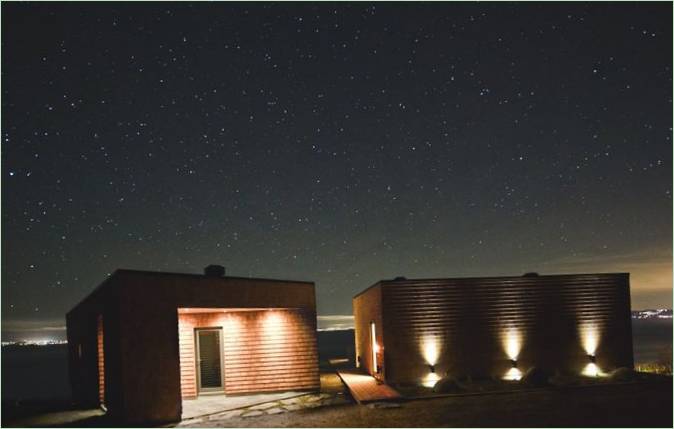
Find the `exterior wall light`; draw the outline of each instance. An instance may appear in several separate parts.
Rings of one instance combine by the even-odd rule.
[[[584,369],[582,372],[583,375],[591,377],[596,377],[600,375],[600,373],[599,369],[596,364],[593,363],[589,363]]]
[[[503,377],[504,380],[513,381],[518,381],[522,378],[522,374],[520,370],[518,369],[517,364],[517,360],[515,359],[510,359],[511,368],[508,371]]]
[[[596,364],[596,356],[593,354],[588,354],[587,356],[590,362],[585,367],[582,372],[583,375],[593,377],[597,377],[603,375],[599,368]]]
[[[440,380],[440,376],[437,373],[433,372],[429,372],[422,380],[422,385],[428,388],[433,388],[438,381]]]
[[[511,367],[502,378],[502,379],[510,381],[518,381],[521,379],[522,375],[521,371],[517,368],[517,359],[522,348],[523,338],[522,330],[514,326],[511,326],[503,332],[503,345],[507,356],[511,365]]]
[[[435,369],[435,365],[428,365],[429,367],[429,369],[431,373],[435,373],[436,372]]]

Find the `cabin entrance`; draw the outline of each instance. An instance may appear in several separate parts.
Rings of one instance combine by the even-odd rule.
[[[195,328],[195,334],[196,346],[195,348],[197,368],[197,384],[199,393],[211,393],[224,391],[224,374],[222,338],[222,328]]]
[[[274,398],[285,398],[287,393],[302,390],[314,390],[318,379],[317,356],[312,323],[315,317],[312,313],[290,308],[249,308],[179,307],[177,311],[178,327],[178,349],[180,368],[180,383],[183,419],[206,415],[251,405]]]

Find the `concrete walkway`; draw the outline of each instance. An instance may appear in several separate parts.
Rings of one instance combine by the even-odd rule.
[[[244,408],[239,408],[232,410],[215,413],[193,418],[184,419],[175,426],[182,427],[219,427],[225,422],[231,419],[241,418],[246,419],[253,417],[259,417],[275,415],[297,411],[331,406],[348,404],[349,401],[342,392],[336,393],[305,393],[295,397],[272,401],[259,404]]]
[[[195,399],[187,399],[182,401],[182,420],[233,410],[241,408],[245,408],[260,404],[278,401],[306,394],[306,392],[301,392],[291,391],[289,392],[279,392],[244,395],[227,396],[223,394],[203,395]]]

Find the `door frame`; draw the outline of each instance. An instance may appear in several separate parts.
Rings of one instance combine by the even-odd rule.
[[[223,336],[222,327],[205,327],[201,328],[194,328],[195,346],[195,364],[197,388],[197,395],[217,393],[223,393],[225,389],[224,352]],[[199,331],[214,331],[218,333],[219,342],[220,359],[221,387],[209,387],[203,388],[201,385],[200,349],[199,336]]]

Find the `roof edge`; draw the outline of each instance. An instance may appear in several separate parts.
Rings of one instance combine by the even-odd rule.
[[[358,293],[359,294],[354,295],[352,299],[354,299],[366,293],[377,286],[381,285],[385,282],[387,282],[385,280],[381,280],[375,283]]]
[[[218,277],[210,277],[204,274],[156,271],[142,270],[118,268],[113,274],[121,273],[120,274],[126,273],[146,275],[184,276],[202,278],[214,278],[240,280],[259,281],[273,282],[296,283],[310,284],[315,285],[315,282],[309,281],[286,279],[277,279],[253,277],[230,276]]]
[[[354,299],[370,290],[378,285],[386,285],[406,282],[406,283],[439,281],[456,280],[462,281],[465,280],[506,280],[526,278],[543,278],[566,277],[599,276],[629,276],[630,272],[605,272],[603,273],[592,273],[540,274],[536,276],[526,277],[522,275],[516,276],[496,276],[474,277],[453,277],[431,278],[407,278],[403,280],[397,280],[393,279],[387,280],[380,280],[353,296]]]
[[[118,270],[116,270],[108,276],[91,291],[87,294],[80,300],[66,313],[66,317],[87,301],[93,296],[98,293],[110,283]]]
[[[606,272],[604,273],[576,273],[554,274],[539,274],[535,276],[526,276],[522,275],[514,276],[495,276],[473,277],[459,277],[437,278],[417,278],[413,279],[409,278],[402,280],[397,280],[393,279],[389,280],[381,280],[377,283],[390,284],[388,283],[407,282],[436,281],[447,280],[487,280],[504,279],[537,278],[566,277],[595,276],[629,276],[630,272]]]

